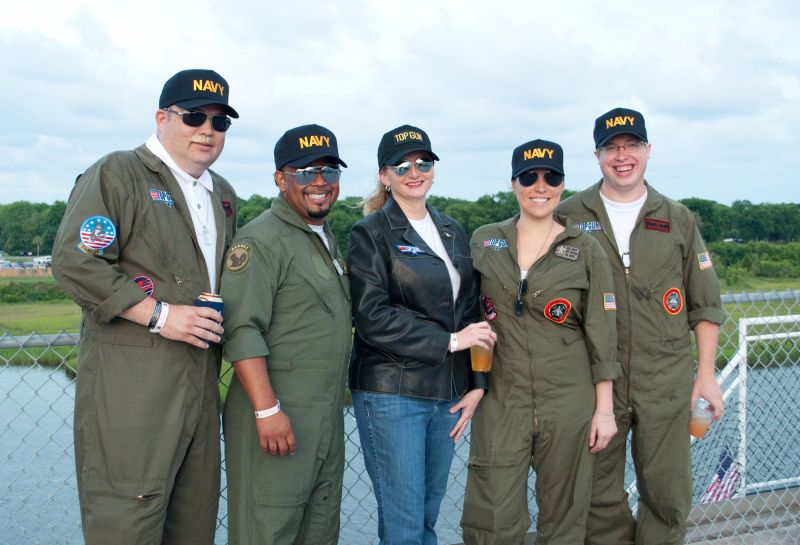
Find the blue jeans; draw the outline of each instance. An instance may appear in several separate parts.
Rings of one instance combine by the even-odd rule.
[[[437,545],[435,526],[446,487],[455,444],[448,434],[459,418],[460,413],[450,414],[449,409],[458,401],[455,397],[448,401],[442,401],[374,392],[352,392],[353,401],[362,450],[377,502],[380,545]]]

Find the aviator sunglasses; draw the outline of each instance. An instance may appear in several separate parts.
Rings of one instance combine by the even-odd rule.
[[[434,160],[427,160],[419,158],[414,161],[415,168],[422,173],[426,173],[430,171],[434,164]],[[411,165],[411,161],[406,161],[390,167],[397,176],[405,176],[410,171]]]
[[[224,132],[228,130],[231,125],[231,119],[226,115],[221,115],[217,114],[213,115],[197,110],[193,110],[185,112],[180,112],[167,108],[163,108],[166,112],[181,116],[183,123],[190,127],[196,128],[201,126],[210,118],[212,127],[215,131]]]
[[[526,187],[532,186],[538,179],[540,173],[533,170],[530,170],[519,174],[518,179],[520,185]],[[544,179],[547,184],[552,187],[557,187],[563,183],[564,179],[564,175],[549,170],[543,174]]]
[[[341,174],[341,169],[328,166],[323,166],[321,167],[309,167],[301,169],[297,169],[295,172],[283,171],[286,175],[293,176],[297,184],[302,185],[307,185],[314,181],[319,173],[325,182],[333,184],[339,182]]]

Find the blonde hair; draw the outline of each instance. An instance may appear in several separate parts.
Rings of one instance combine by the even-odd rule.
[[[364,198],[362,202],[362,207],[363,215],[366,216],[382,208],[389,198],[389,188],[380,182],[380,172],[377,179],[377,185],[371,194]]]

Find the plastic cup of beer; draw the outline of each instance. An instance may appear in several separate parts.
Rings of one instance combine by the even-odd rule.
[[[689,423],[689,433],[696,438],[699,439],[703,437],[707,431],[712,421],[712,412],[710,404],[704,398],[698,398],[695,402],[693,411],[692,411]]]
[[[472,370],[476,372],[490,372],[492,367],[493,349],[486,349],[480,346],[470,346],[471,364]]]

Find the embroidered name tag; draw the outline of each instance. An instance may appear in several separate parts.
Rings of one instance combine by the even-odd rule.
[[[150,196],[152,201],[157,202],[162,202],[171,208],[174,204],[174,201],[170,193],[162,190],[154,189],[149,189]]]
[[[507,239],[488,239],[483,241],[483,247],[498,249],[506,249],[509,247]]]
[[[664,233],[669,233],[671,230],[671,226],[670,221],[656,218],[650,218],[646,217],[644,220],[644,229],[649,230],[656,231]]]
[[[597,221],[587,221],[585,222],[581,222],[576,225],[579,229],[586,232],[597,231],[602,231],[602,225]]]
[[[419,247],[406,245],[397,245],[398,250],[402,253],[416,256],[423,252]]]
[[[554,251],[554,255],[560,257],[570,260],[575,261],[578,259],[580,253],[580,249],[576,247],[564,245],[557,245]]]

